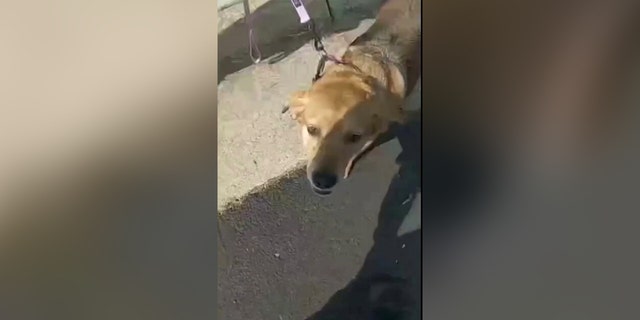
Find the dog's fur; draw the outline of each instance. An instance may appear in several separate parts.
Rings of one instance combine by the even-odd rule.
[[[377,137],[388,130],[390,122],[403,122],[405,117],[402,107],[405,97],[413,88],[420,73],[420,68],[416,66],[420,56],[420,22],[421,2],[414,0],[389,0],[381,8],[375,22],[369,30],[352,42],[341,59],[345,63],[328,66],[324,75],[314,83],[308,91],[297,92],[292,95],[289,104],[292,117],[298,121],[301,127],[303,142],[308,157],[307,176],[314,190],[319,194],[329,194],[331,189],[341,177],[348,177],[355,158],[370,146]]]

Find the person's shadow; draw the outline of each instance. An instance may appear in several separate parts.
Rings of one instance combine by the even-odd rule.
[[[396,160],[400,166],[398,174],[393,178],[380,208],[377,227],[374,234],[374,244],[357,276],[344,288],[333,295],[322,309],[306,320],[351,319],[421,319],[422,254],[432,241],[436,241],[438,236],[464,218],[465,206],[477,197],[486,172],[475,152],[469,146],[446,139],[441,135],[422,132],[421,124],[424,120],[419,118],[403,126],[395,127],[377,143],[379,145],[397,136],[403,150]],[[421,229],[398,235],[398,232],[411,207],[410,201],[421,201]]]
[[[255,56],[260,55],[262,60],[271,63],[280,61],[313,39],[313,34],[309,31],[307,26],[300,24],[297,14],[289,0],[271,0],[252,12],[247,19],[243,18],[237,21],[218,34],[218,84],[227,76],[253,64],[250,52],[251,48],[249,40],[249,24],[252,28],[255,48],[260,52],[254,52]],[[342,32],[355,29],[362,20],[373,18],[383,1],[378,0],[358,1],[355,5],[352,1],[329,2],[330,12],[327,6],[327,2],[323,0],[308,0],[305,4],[319,32],[324,35]]]

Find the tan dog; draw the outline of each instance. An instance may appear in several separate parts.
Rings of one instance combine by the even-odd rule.
[[[308,157],[307,176],[314,191],[321,195],[328,195],[341,177],[348,178],[355,159],[370,146],[379,135],[387,131],[391,122],[403,122],[404,118],[402,107],[405,96],[411,91],[419,75],[420,68],[409,68],[419,60],[420,50],[420,1],[410,0],[389,0],[382,7],[372,27],[350,44],[340,63],[327,67],[325,74],[315,82],[309,90],[295,93],[291,97],[289,106],[293,118],[297,120],[301,126],[304,147]]]

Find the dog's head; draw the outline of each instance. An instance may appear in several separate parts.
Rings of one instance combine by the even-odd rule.
[[[317,81],[310,90],[293,93],[289,104],[292,117],[301,124],[303,144],[307,155],[307,176],[314,191],[321,195],[328,195],[341,178],[346,178],[348,169],[355,157],[379,135],[387,130],[391,122],[402,122],[404,118],[401,107],[402,99],[399,95],[384,87],[375,79],[362,73],[350,70],[342,70],[327,74]]]

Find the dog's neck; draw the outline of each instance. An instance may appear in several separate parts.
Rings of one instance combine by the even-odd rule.
[[[370,45],[359,45],[349,47],[342,57],[343,64],[338,64],[330,66],[327,70],[326,75],[338,71],[350,70],[377,79],[380,85],[392,92],[400,96],[404,97],[406,93],[405,82],[406,84],[406,71],[402,62],[401,58],[383,47]]]

